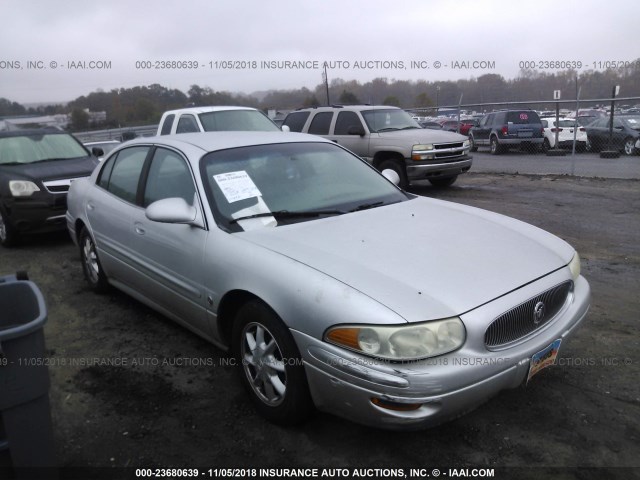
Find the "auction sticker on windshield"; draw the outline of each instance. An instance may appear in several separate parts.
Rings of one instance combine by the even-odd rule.
[[[253,198],[261,196],[261,193],[246,171],[235,171],[237,172],[232,172],[215,175],[213,177],[220,188],[226,199],[230,203],[232,203],[246,199]]]
[[[560,338],[550,345],[532,356],[527,382],[537,373],[543,369],[554,364],[558,353],[561,342]]]

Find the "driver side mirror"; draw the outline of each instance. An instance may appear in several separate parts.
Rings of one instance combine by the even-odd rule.
[[[400,182],[400,178],[397,172],[391,169],[386,169],[381,172],[383,176],[393,183],[394,185],[399,186]]]
[[[352,125],[348,127],[347,131],[348,135],[353,135],[364,136],[365,134],[364,128],[361,126],[356,125]]]

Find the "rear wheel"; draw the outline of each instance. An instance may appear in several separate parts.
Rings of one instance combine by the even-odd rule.
[[[497,137],[493,136],[490,140],[490,153],[493,155],[497,155],[501,153],[502,149],[498,141]]]
[[[97,253],[95,243],[86,228],[83,228],[80,234],[79,247],[84,275],[91,288],[96,292],[103,293],[108,290],[108,283],[106,275],[103,270]]]
[[[253,300],[242,306],[237,314],[232,333],[232,346],[236,359],[241,366],[241,379],[259,413],[273,423],[284,425],[296,424],[305,420],[313,410],[313,405],[309,391],[304,366],[293,337],[282,321],[269,307],[259,300]]]
[[[10,222],[3,208],[0,205],[0,244],[5,247],[11,247],[17,245],[19,238],[18,232],[16,231],[14,226]]]

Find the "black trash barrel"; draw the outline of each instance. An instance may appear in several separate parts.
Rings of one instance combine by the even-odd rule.
[[[18,477],[22,477],[21,471],[41,471],[55,469],[55,457],[51,417],[48,392],[50,384],[45,347],[43,327],[48,315],[43,296],[35,283],[27,280],[26,273],[0,277],[0,450],[8,450],[12,465]]]

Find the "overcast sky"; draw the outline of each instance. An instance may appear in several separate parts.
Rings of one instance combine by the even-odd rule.
[[[364,82],[376,78],[435,81],[477,77],[487,73],[496,73],[514,79],[524,62],[550,74],[570,62],[582,62],[582,70],[607,68],[607,62],[632,61],[640,57],[637,28],[640,15],[640,2],[633,0],[586,1],[430,0],[316,0],[179,0],[112,0],[99,2],[74,0],[0,0],[0,96],[21,103],[70,100],[94,91],[154,84],[187,91],[193,83],[216,90],[247,93],[272,89],[313,88],[322,81],[322,62],[329,62],[328,77]],[[553,65],[549,61],[566,62]]]

